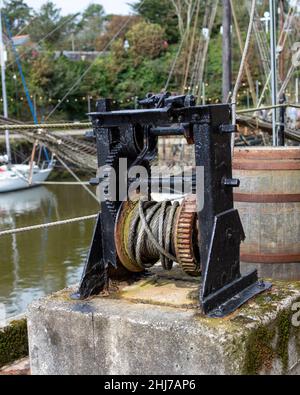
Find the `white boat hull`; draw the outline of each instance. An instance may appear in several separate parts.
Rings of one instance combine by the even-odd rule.
[[[32,182],[30,185],[28,181],[29,175],[29,166],[26,170],[25,166],[18,168],[18,165],[13,167],[15,171],[5,170],[7,171],[2,170],[0,174],[0,193],[4,193],[16,191],[31,188],[39,185],[39,183],[46,181],[53,169],[51,166],[51,168],[43,169],[35,168],[32,177]]]

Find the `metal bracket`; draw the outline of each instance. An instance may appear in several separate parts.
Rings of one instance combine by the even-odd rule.
[[[223,317],[231,313],[251,298],[260,293],[270,288],[271,284],[258,282],[257,270],[242,277],[240,271],[240,243],[245,237],[239,215],[237,210],[231,210],[217,216],[215,220],[212,237],[212,241],[210,246],[206,270],[203,274],[203,281],[201,298],[202,306],[204,313],[212,317]]]

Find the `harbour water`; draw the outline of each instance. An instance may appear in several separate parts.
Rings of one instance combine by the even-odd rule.
[[[59,290],[69,285],[77,283],[80,278],[84,262],[92,238],[94,219],[78,223],[65,225],[53,228],[27,232],[16,235],[0,237],[0,304],[8,319],[24,312],[30,302],[35,299]],[[80,186],[53,185],[45,187],[40,187],[29,190],[0,195],[0,230],[22,227],[83,216],[97,213],[98,203]]]

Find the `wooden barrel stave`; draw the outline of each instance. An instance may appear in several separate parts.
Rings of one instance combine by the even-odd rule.
[[[300,262],[300,148],[260,148],[236,149],[234,159],[233,171],[234,177],[241,179],[241,185],[235,194],[235,206],[239,211],[245,231],[246,239],[241,248],[241,260],[248,263],[265,264],[295,264]]]

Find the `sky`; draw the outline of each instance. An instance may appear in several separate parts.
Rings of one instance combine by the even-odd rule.
[[[134,3],[134,0],[50,0],[54,3],[60,8],[61,8],[64,15],[83,11],[90,3],[98,3],[103,5],[106,13],[124,14],[128,14],[130,11],[130,6],[126,3]],[[45,0],[25,0],[26,3],[33,8],[39,9],[42,4],[48,2]]]

